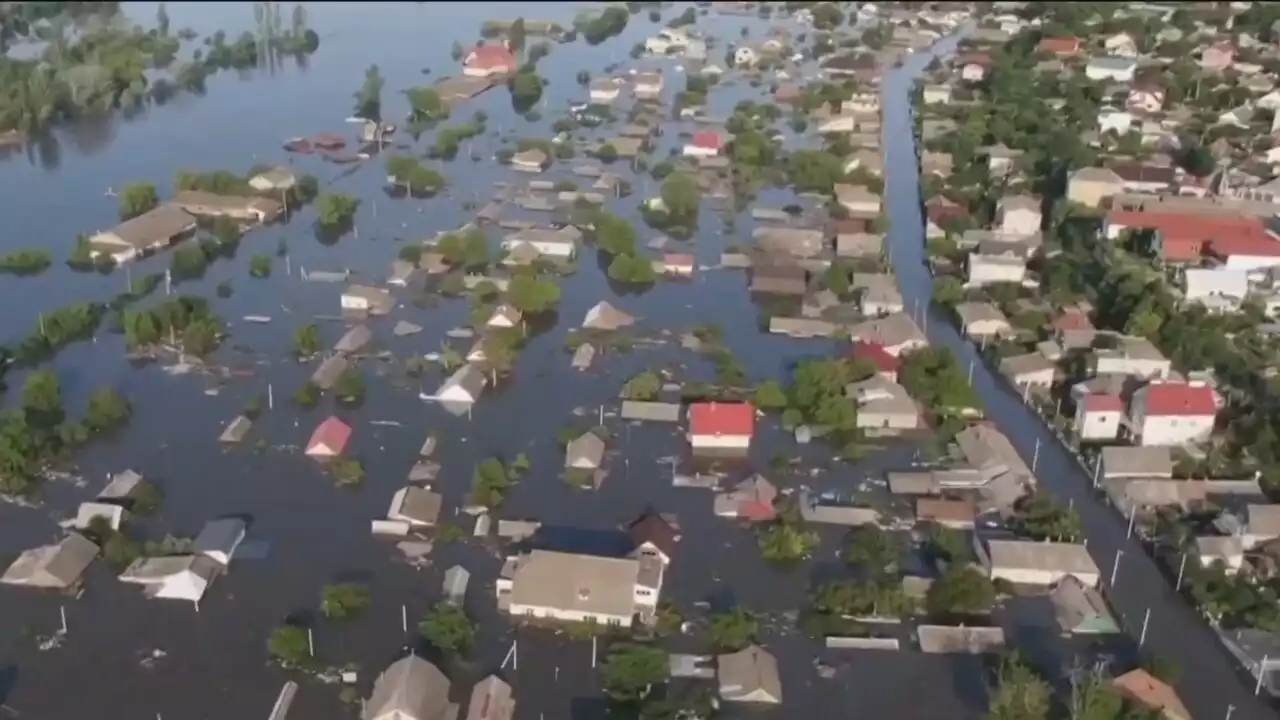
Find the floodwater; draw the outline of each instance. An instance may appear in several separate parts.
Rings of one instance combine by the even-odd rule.
[[[1091,555],[1103,574],[1106,593],[1129,635],[1139,641],[1146,633],[1144,650],[1173,661],[1180,668],[1176,688],[1194,717],[1275,718],[1275,711],[1253,696],[1254,682],[1236,671],[1236,664],[1207,625],[1186,602],[1178,596],[1137,539],[1127,538],[1127,523],[1093,491],[1091,478],[1040,419],[987,364],[972,345],[964,341],[949,319],[936,308],[929,306],[928,334],[931,342],[952,348],[963,365],[974,364],[973,385],[985,401],[988,417],[1008,436],[1028,464],[1033,462],[1042,486],[1065,502],[1070,501],[1081,515]],[[905,93],[911,78],[925,67],[932,57],[921,55],[911,58],[900,72],[892,73],[885,83],[883,117],[885,130],[887,203],[891,220],[890,243],[893,264],[908,306],[928,306],[932,285],[923,255],[921,207],[913,144],[910,101]],[[957,40],[951,39],[936,47],[938,53],[951,52]],[[1108,582],[1114,569],[1116,582]]]
[[[459,202],[490,191],[493,181],[518,177],[463,154],[444,167],[454,199],[390,200],[383,193],[381,159],[351,173],[311,157],[292,160],[334,189],[362,198],[358,232],[329,247],[313,238],[311,210],[246,237],[235,259],[216,261],[203,280],[179,285],[176,291],[206,297],[231,325],[232,337],[217,359],[251,372],[209,397],[199,376],[177,377],[124,363],[121,337],[107,333],[64,350],[54,362],[71,409],[96,385],[116,384],[134,400],[136,419],[122,438],[93,445],[78,458],[90,487],[51,484],[39,510],[0,506],[5,555],[53,538],[56,522],[105,483],[106,474],[132,467],[165,484],[166,506],[144,524],[148,535],[193,534],[211,517],[233,512],[252,515],[251,538],[270,545],[266,559],[241,561],[208,592],[198,612],[182,603],[149,601],[96,565],[79,600],[0,588],[0,700],[20,718],[44,719],[86,714],[195,720],[266,716],[287,674],[266,663],[265,637],[284,617],[313,613],[323,584],[355,575],[371,583],[374,606],[356,622],[314,624],[315,653],[328,666],[358,665],[361,693],[409,639],[400,627],[403,606],[411,625],[439,596],[442,571],[461,562],[473,572],[468,609],[485,628],[473,662],[449,668],[458,698],[505,657],[513,635],[494,614],[491,590],[500,554],[472,543],[437,548],[427,569],[410,569],[390,543],[371,538],[368,527],[401,486],[428,431],[438,434],[446,517],[465,500],[473,465],[486,456],[527,452],[533,469],[509,497],[501,516],[606,530],[651,505],[680,517],[684,536],[666,588],[687,613],[698,600],[734,601],[772,618],[763,639],[781,658],[788,716],[971,717],[982,710],[976,662],[910,653],[846,653],[826,659],[838,668],[836,679],[820,680],[811,661],[818,647],[794,635],[780,615],[801,605],[810,577],[832,563],[839,532],[829,532],[815,567],[784,572],[761,563],[748,531],[712,517],[708,491],[672,488],[665,459],[685,447],[674,428],[617,425],[611,476],[595,494],[572,489],[559,479],[562,456],[555,439],[563,425],[588,426],[595,407],[611,404],[621,381],[644,368],[685,365],[684,379],[708,379],[711,364],[670,347],[604,356],[591,373],[571,373],[562,342],[590,306],[603,299],[641,318],[640,332],[715,322],[752,378],[779,377],[796,357],[833,351],[835,343],[763,336],[740,273],[708,270],[691,283],[660,284],[647,294],[617,297],[589,253],[563,286],[558,325],[530,341],[511,381],[482,400],[468,419],[419,401],[416,382],[402,382],[395,364],[363,363],[369,393],[363,408],[335,410],[355,427],[352,452],[364,461],[368,479],[358,490],[339,489],[304,457],[275,446],[299,446],[333,405],[300,413],[285,400],[310,372],[283,358],[293,325],[317,315],[338,314],[338,286],[299,281],[297,271],[349,269],[378,284],[403,240],[425,237],[468,220]],[[163,197],[178,168],[246,170],[253,162],[283,162],[282,139],[340,128],[368,64],[377,63],[386,79],[384,116],[396,122],[407,109],[399,91],[449,71],[451,42],[470,42],[485,18],[525,16],[569,23],[577,6],[563,3],[319,3],[308,6],[309,22],[323,42],[305,66],[211,78],[206,97],[182,99],[129,120],[117,119],[58,132],[55,141],[0,164],[0,212],[8,220],[0,251],[37,244],[63,257],[76,235],[115,224],[115,200],[103,193],[135,180],[154,181]],[[598,718],[590,644],[523,630],[513,681],[521,718]],[[597,74],[656,27],[642,12],[621,36],[601,46],[557,45],[540,66],[550,84],[542,123],[513,116],[506,91],[499,88],[461,107],[456,122],[478,109],[488,113],[490,135],[475,141],[475,151],[487,157],[500,146],[492,133],[545,139],[558,110],[582,94],[572,77],[583,68]],[[36,327],[38,311],[80,300],[105,300],[126,287],[125,273],[79,275],[57,263],[46,275],[0,282],[0,337],[15,341]],[[420,310],[404,295],[390,318],[372,322],[380,346],[401,358],[438,350],[446,330],[461,324],[468,310],[464,299]],[[234,34],[253,25],[249,3],[169,4],[174,26]],[[858,479],[910,461],[910,448],[895,448],[807,481],[820,489],[851,488]],[[278,403],[257,422],[245,446],[228,452],[215,441],[223,425],[271,385]],[[304,678],[293,713],[320,719],[351,717],[334,688]],[[729,240],[716,213],[704,208],[694,251],[702,264],[714,264]],[[248,258],[286,239],[295,276],[286,278],[281,259],[267,281],[248,277]],[[752,448],[757,463],[797,450],[780,430],[765,429]],[[700,22],[730,40],[745,25],[758,37],[766,26],[756,18],[708,17]],[[743,81],[713,94],[713,113],[724,115],[750,90]],[[40,653],[32,637],[56,631],[62,607],[70,630],[61,647]],[[684,85],[672,60],[639,62],[665,70],[668,99]],[[425,326],[421,335],[394,339],[389,330],[398,318]],[[634,180],[638,195],[610,203],[629,218],[649,181]],[[154,18],[154,3],[126,3],[126,11],[143,24]],[[167,267],[168,253],[133,266],[135,276]],[[653,159],[677,145],[677,126],[669,124]],[[826,450],[817,443],[803,453],[824,467]],[[232,281],[234,297],[215,300],[214,288]],[[247,314],[271,315],[272,325],[245,324]],[[894,208],[913,197],[897,180]],[[321,332],[332,343],[343,329],[326,323]],[[751,221],[741,214],[735,235],[748,235]],[[903,136],[889,139],[890,151],[903,154]],[[905,229],[895,209],[895,243]]]

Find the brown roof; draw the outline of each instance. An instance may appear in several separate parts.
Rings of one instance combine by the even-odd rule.
[[[916,502],[916,517],[918,521],[927,521],[961,523],[973,523],[977,514],[976,506],[970,501],[955,500],[936,498],[919,498]]]
[[[1133,702],[1147,709],[1159,712],[1171,720],[1191,720],[1192,716],[1171,686],[1156,678],[1147,671],[1139,667],[1114,679],[1113,685],[1118,693]]]
[[[651,544],[669,558],[673,557],[679,537],[677,530],[668,520],[650,508],[627,526],[628,535],[637,547],[646,543]]]
[[[108,232],[128,245],[145,248],[151,245],[167,241],[174,237],[192,229],[196,226],[195,218],[179,208],[168,205],[162,205],[148,212],[121,223]]]

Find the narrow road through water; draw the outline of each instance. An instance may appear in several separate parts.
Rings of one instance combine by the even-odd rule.
[[[951,347],[963,367],[973,364],[972,385],[986,403],[987,416],[1009,438],[1029,465],[1036,458],[1036,473],[1042,487],[1064,501],[1072,501],[1083,521],[1090,553],[1100,569],[1112,603],[1135,642],[1141,633],[1145,615],[1150,610],[1145,649],[1176,663],[1180,671],[1175,687],[1196,720],[1260,720],[1277,718],[1276,712],[1253,694],[1254,683],[1239,671],[1235,662],[1200,615],[1175,592],[1136,538],[1127,538],[1127,523],[1092,491],[1092,479],[1041,420],[1004,381],[993,374],[978,353],[930,303],[932,280],[925,261],[911,93],[912,84],[933,57],[953,53],[959,37],[953,36],[940,42],[932,51],[909,56],[900,68],[887,73],[883,82],[882,117],[886,175],[885,200],[890,223],[888,249],[907,307],[928,307],[927,335],[933,344]],[[1110,586],[1109,579],[1117,562],[1116,583]]]

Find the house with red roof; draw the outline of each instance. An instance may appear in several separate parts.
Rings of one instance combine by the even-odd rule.
[[[518,62],[513,52],[504,45],[498,44],[484,44],[477,45],[470,49],[463,59],[463,75],[474,77],[491,77],[515,73],[518,68]]]
[[[305,454],[314,457],[335,457],[343,453],[350,439],[353,429],[335,416],[330,416],[317,426],[306,446]]]
[[[684,156],[703,157],[713,157],[719,155],[723,146],[723,140],[716,132],[709,130],[702,130],[693,134],[691,140],[683,148]]]
[[[1129,413],[1129,427],[1138,444],[1144,446],[1166,446],[1197,442],[1207,439],[1213,432],[1218,401],[1213,389],[1202,383],[1190,383],[1170,381],[1155,381],[1137,391],[1131,401]]]
[[[1124,414],[1124,404],[1119,395],[1108,393],[1090,393],[1079,398],[1076,403],[1075,428],[1081,441],[1093,441],[1114,440],[1119,436]]]
[[[1166,263],[1198,262],[1209,252],[1214,241],[1233,240],[1251,241],[1273,239],[1259,218],[1240,215],[1181,211],[1141,210],[1113,210],[1104,218],[1103,233],[1108,239],[1115,240],[1126,230],[1152,231],[1150,250]]]
[[[876,367],[878,376],[890,382],[897,382],[898,371],[901,365],[901,359],[889,352],[882,343],[864,340],[858,340],[853,342],[849,356],[854,360],[865,359]]]
[[[1209,254],[1223,261],[1227,270],[1250,271],[1272,267],[1280,266],[1280,239],[1273,233],[1263,228],[1213,239],[1209,244]]]
[[[1037,46],[1037,52],[1047,53],[1060,56],[1073,55],[1077,54],[1080,50],[1081,42],[1079,38],[1072,36],[1066,36],[1062,37],[1043,37]]]
[[[693,449],[725,449],[744,450],[748,448],[754,431],[755,413],[754,407],[748,403],[720,402],[697,402],[690,406],[688,438]]]
[[[690,254],[676,253],[664,253],[662,261],[662,272],[672,275],[688,276],[694,273],[696,266],[696,260],[694,256]]]

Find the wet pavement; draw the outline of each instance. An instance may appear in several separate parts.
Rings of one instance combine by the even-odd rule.
[[[1253,696],[1253,680],[1238,672],[1234,661],[1202,618],[1175,592],[1137,539],[1129,539],[1125,520],[1093,492],[1091,478],[1021,397],[987,366],[975,347],[964,341],[949,319],[930,305],[927,332],[932,343],[952,348],[963,366],[974,365],[973,384],[986,403],[987,415],[1010,439],[1029,465],[1034,457],[1041,486],[1074,506],[1082,518],[1091,556],[1103,573],[1106,593],[1131,637],[1138,638],[1149,610],[1145,650],[1176,663],[1180,670],[1175,687],[1195,718],[1215,718],[1229,715],[1233,720],[1274,718],[1277,712]],[[886,174],[886,201],[890,218],[889,249],[907,306],[928,306],[932,279],[924,260],[923,228],[908,89],[912,77],[926,67],[932,56],[919,53],[886,78],[882,103]],[[954,50],[955,38],[936,46],[942,55]],[[1107,582],[1119,559],[1115,584]]]

